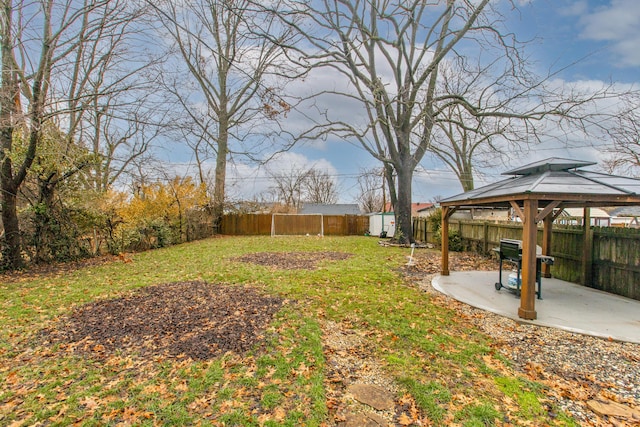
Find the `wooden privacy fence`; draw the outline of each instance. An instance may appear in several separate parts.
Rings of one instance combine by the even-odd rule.
[[[221,233],[228,235],[271,235],[272,214],[229,214],[222,217],[221,228]],[[363,235],[369,230],[369,217],[361,215],[323,215],[323,227],[324,235]],[[318,228],[315,223],[318,221],[318,217],[313,215],[292,215],[289,221],[283,220],[278,222],[277,227],[276,234],[281,235],[291,235],[311,233]],[[300,227],[306,221],[313,221],[313,224],[310,223],[308,229],[311,231],[305,231],[306,227]]]
[[[640,300],[640,230],[628,228],[593,227],[593,241],[591,251],[591,281],[585,285],[598,289],[638,300]],[[580,227],[558,227],[554,225],[551,241],[551,255],[556,259],[550,271],[555,278],[571,282],[580,283],[582,270],[581,262],[584,251],[584,230]],[[515,223],[499,223],[479,221],[451,220],[450,225],[450,232],[459,233],[464,249],[483,254],[490,254],[493,248],[499,246],[500,239],[507,238],[520,240],[522,236],[522,225]],[[435,244],[434,234],[428,227],[427,218],[414,218],[414,239]],[[542,229],[538,229],[538,245],[542,243]]]
[[[228,214],[223,216],[220,227],[221,234],[230,235],[269,235],[271,231],[272,214]]]

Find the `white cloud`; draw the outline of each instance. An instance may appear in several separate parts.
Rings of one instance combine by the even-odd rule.
[[[281,172],[286,173],[290,171],[303,170],[313,168],[322,172],[326,172],[330,175],[336,175],[337,171],[329,161],[325,159],[311,160],[302,154],[293,152],[285,152],[277,155],[274,159],[270,161],[267,167],[270,172],[275,173]]]
[[[619,65],[633,67],[640,66],[640,31],[640,2],[636,0],[613,0],[608,6],[599,7],[589,13],[584,14],[579,22],[582,27],[581,37],[588,40],[609,42],[612,50],[616,55]]]
[[[567,6],[561,7],[559,9],[560,13],[564,16],[582,16],[588,12],[588,0],[582,0],[580,1],[576,1]]]

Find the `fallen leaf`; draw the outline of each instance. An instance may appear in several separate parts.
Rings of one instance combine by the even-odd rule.
[[[406,413],[403,412],[398,418],[399,425],[400,424],[404,426],[408,426],[412,424],[413,423],[413,419],[409,417]]]
[[[95,411],[99,406],[99,405],[94,398],[87,396],[85,397],[79,401],[80,404],[84,406],[88,409],[92,411]]]

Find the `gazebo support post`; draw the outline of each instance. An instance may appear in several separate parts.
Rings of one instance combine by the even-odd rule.
[[[535,310],[536,282],[536,243],[537,233],[536,218],[538,211],[538,199],[524,199],[524,206],[523,232],[522,247],[522,281],[520,303],[520,307],[518,311],[518,316],[524,319],[533,320],[537,318],[537,314]]]
[[[593,261],[592,257],[593,237],[593,231],[591,228],[590,207],[584,207],[583,219],[584,239],[583,244],[582,265],[581,280],[581,284],[585,286],[591,286],[592,278],[592,265]]]
[[[449,240],[448,236],[449,228],[449,223],[450,209],[447,205],[442,207],[441,218],[441,276],[449,276],[449,249],[448,244]]]

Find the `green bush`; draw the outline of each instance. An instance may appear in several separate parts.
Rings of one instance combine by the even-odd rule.
[[[451,230],[450,229],[448,238],[449,240],[449,250],[456,252],[460,252],[464,250],[462,242],[462,239],[458,230]]]
[[[442,241],[441,234],[442,215],[442,211],[439,207],[428,218],[428,222],[431,229],[434,233],[434,241],[437,246],[441,246]],[[458,230],[449,230],[449,234],[448,238],[449,242],[449,251],[460,252],[464,250],[462,239]]]

